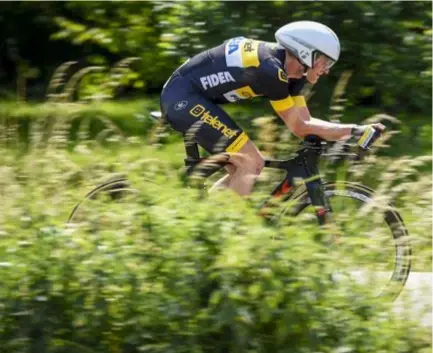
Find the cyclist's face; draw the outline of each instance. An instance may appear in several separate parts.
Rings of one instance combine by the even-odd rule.
[[[328,73],[331,65],[330,59],[323,55],[321,55],[316,59],[314,63],[314,67],[307,70],[307,80],[312,84],[316,84],[319,79],[320,76],[329,74]]]
[[[286,59],[286,73],[288,78],[301,78],[303,77],[304,69],[303,65],[295,58],[287,56]]]

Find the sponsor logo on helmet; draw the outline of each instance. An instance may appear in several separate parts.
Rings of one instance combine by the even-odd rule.
[[[189,111],[191,115],[197,118],[200,118],[201,121],[222,133],[225,136],[230,139],[237,135],[239,131],[237,130],[233,130],[229,128],[223,123],[218,119],[218,116],[212,116],[209,111],[203,105],[197,104]]]
[[[303,59],[305,59],[310,56],[310,53],[303,50],[302,49],[299,53],[300,57]]]
[[[182,110],[186,108],[188,104],[188,101],[181,101],[177,102],[174,106],[174,108],[177,112],[178,111]]]
[[[279,69],[278,70],[278,76],[279,80],[287,83],[288,82],[288,78],[286,74],[283,70]]]
[[[206,76],[200,78],[200,81],[204,90],[226,83],[231,82],[236,82],[236,81],[233,77],[228,71],[223,71],[225,72],[220,72]]]

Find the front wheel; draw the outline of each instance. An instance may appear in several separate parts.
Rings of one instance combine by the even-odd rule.
[[[358,184],[346,182],[328,183],[323,184],[326,197],[332,210],[332,218],[342,237],[338,249],[342,259],[346,260],[349,271],[358,282],[365,283],[374,276],[375,288],[378,288],[378,294],[389,296],[394,299],[399,295],[409,275],[411,264],[411,251],[408,233],[401,217],[395,208],[388,203],[381,201],[381,197],[375,194],[373,190]],[[295,216],[302,213],[311,207],[311,201],[306,191],[298,197],[299,202],[294,211]]]

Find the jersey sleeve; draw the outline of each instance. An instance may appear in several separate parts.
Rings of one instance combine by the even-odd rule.
[[[292,79],[290,80],[288,85],[289,93],[292,98],[296,107],[304,107],[306,106],[306,102],[304,97],[302,94],[302,90],[304,87],[306,83],[306,78],[304,77],[300,79]]]
[[[280,112],[289,109],[295,105],[294,101],[289,92],[288,80],[287,76],[277,63],[270,59],[268,59],[260,65],[260,85],[265,96],[269,98],[271,104],[275,111]]]

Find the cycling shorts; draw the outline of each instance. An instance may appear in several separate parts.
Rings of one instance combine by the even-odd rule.
[[[187,140],[196,142],[211,154],[223,152],[238,152],[245,144],[249,139],[247,135],[230,117],[219,105],[205,97],[193,85],[190,81],[176,72],[168,81],[164,87],[161,96],[161,110],[167,121],[174,129],[182,133]]]

